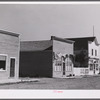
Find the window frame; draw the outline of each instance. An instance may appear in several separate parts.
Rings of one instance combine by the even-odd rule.
[[[55,61],[55,64],[54,68],[55,66],[54,71],[57,72],[61,72],[62,70],[62,61],[58,60]]]
[[[16,64],[17,58],[12,56],[10,58],[10,62],[11,60],[11,59],[15,59],[15,73],[16,75]],[[10,63],[10,67],[9,70],[11,67],[11,61]],[[13,76],[15,77],[17,75]],[[18,69],[19,71],[19,68]],[[11,77],[10,76],[10,78],[11,78]]]
[[[97,50],[95,50],[95,56],[97,56]]]
[[[91,53],[92,57],[94,54],[93,50],[94,52],[93,48]]]
[[[93,71],[93,64],[89,64],[90,68],[88,69],[91,71]]]
[[[8,55],[6,54],[0,54],[0,56],[5,56],[6,57],[5,66],[5,70],[0,70],[0,72],[4,72],[7,71],[8,59]]]
[[[100,70],[99,69],[99,66],[96,62],[95,66],[96,64],[96,71]]]

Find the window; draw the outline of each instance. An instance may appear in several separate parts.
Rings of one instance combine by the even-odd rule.
[[[92,57],[93,55],[93,48],[92,50]]]
[[[97,50],[95,50],[95,56],[97,56]]]
[[[55,71],[61,71],[61,66],[55,66]]]
[[[66,66],[66,71],[72,71],[72,67],[70,66]]]
[[[98,68],[98,64],[96,64],[96,70],[100,69]]]
[[[72,62],[71,63],[70,61],[69,66],[72,66]]]
[[[0,55],[0,70],[6,70],[6,56]]]
[[[87,69],[85,69],[85,74],[88,74],[89,72],[89,70]]]
[[[61,61],[57,61],[56,59],[55,66],[62,66],[62,62]]]
[[[66,64],[66,71],[72,71],[72,63],[70,59],[67,59]]]
[[[60,60],[56,60],[55,65],[55,71],[61,71],[62,62]]]
[[[85,69],[79,69],[82,71],[79,73],[84,74]]]
[[[90,70],[93,70],[93,64],[90,64]]]

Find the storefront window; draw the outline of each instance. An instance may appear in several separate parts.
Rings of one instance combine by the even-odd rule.
[[[65,66],[66,64],[66,71],[72,71],[72,63],[70,59],[68,57],[66,60]]]
[[[66,71],[72,71],[72,63],[71,62],[67,62],[69,63],[67,67],[66,65]]]
[[[55,71],[61,71],[62,62],[58,60],[56,60],[55,65]]]
[[[55,66],[55,71],[61,71],[61,66]]]

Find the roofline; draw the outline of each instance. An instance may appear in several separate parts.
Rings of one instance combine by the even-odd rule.
[[[97,40],[96,36],[93,36],[89,37],[81,37],[69,38],[64,38],[69,40],[72,39],[83,39],[90,38],[94,38],[94,40],[92,42],[96,39],[97,43],[96,41],[97,45],[100,45]]]
[[[22,43],[29,42],[41,42],[50,41],[52,40],[39,40],[33,41],[35,40],[28,40],[30,41],[26,40],[21,40],[23,41],[19,41]]]
[[[63,39],[65,38],[60,38],[55,36],[51,36],[51,40],[56,40],[69,43],[74,43],[76,41],[69,40]]]
[[[96,44],[99,46],[100,45],[97,40],[96,36],[95,38]]]
[[[94,36],[90,36],[88,37],[79,37],[67,38],[64,39],[81,39],[90,38],[94,37],[92,38],[97,38]]]
[[[18,37],[20,34],[11,32],[6,31],[2,30],[0,30],[0,33],[3,34],[14,36]]]

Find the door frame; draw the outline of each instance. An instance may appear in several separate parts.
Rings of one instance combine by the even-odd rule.
[[[95,76],[96,70],[96,64],[93,64],[93,73]]]
[[[63,67],[62,74],[64,76],[66,76],[66,69],[65,62],[63,62],[62,67]]]
[[[14,76],[12,77],[11,77],[9,73],[9,76],[10,78],[14,78],[15,76],[15,72],[16,64],[16,57],[10,57],[10,72],[11,70],[11,59],[15,59],[15,65],[14,72]]]

